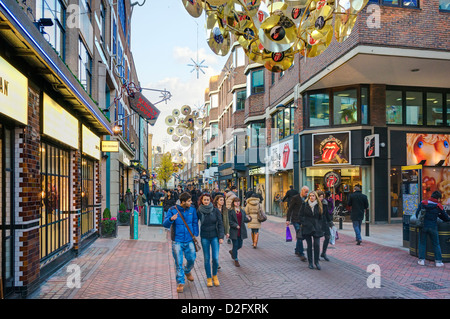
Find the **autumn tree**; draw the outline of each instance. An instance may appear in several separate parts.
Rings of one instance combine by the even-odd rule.
[[[164,185],[164,188],[166,188],[168,182],[172,176],[172,175],[174,171],[171,154],[170,153],[166,153],[162,156],[161,161],[159,167],[156,168],[157,177],[156,177],[160,184]]]

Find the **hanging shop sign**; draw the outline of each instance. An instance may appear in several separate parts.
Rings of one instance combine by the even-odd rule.
[[[324,177],[324,184],[329,188],[337,187],[340,185],[341,181],[341,176],[337,173],[333,171],[329,171],[331,172],[326,173]]]
[[[271,145],[269,158],[270,162],[268,164],[271,171],[277,171],[288,170],[293,169],[293,138],[288,141],[282,142],[276,145],[272,146]]]
[[[43,111],[44,115],[43,122],[43,133],[51,137],[76,149],[78,149],[79,134],[78,125],[78,120],[58,104],[46,94],[44,92],[43,99]]]
[[[4,59],[0,56],[0,113],[12,118],[24,124],[27,124],[28,114],[28,79]]]
[[[370,135],[365,137],[364,140],[364,152],[365,158],[370,158],[379,157],[379,147],[380,149],[379,140],[379,134],[373,134],[375,135]]]
[[[340,132],[338,133],[333,133],[313,134],[313,165],[346,165],[350,164],[351,155],[350,140],[350,132]]]
[[[119,152],[119,141],[116,141],[110,140],[108,141],[101,141],[101,148],[102,152],[106,152],[115,153]]]
[[[419,164],[425,166],[450,166],[450,134],[436,134],[406,133],[407,145],[407,165],[417,165]]]
[[[153,126],[155,123],[160,113],[160,112],[144,95],[140,92],[136,92],[131,96],[129,98],[131,108],[147,121]]]
[[[100,138],[91,131],[86,127],[82,124],[82,152],[98,160],[100,160],[100,152],[101,154],[100,146],[100,142],[101,142]]]

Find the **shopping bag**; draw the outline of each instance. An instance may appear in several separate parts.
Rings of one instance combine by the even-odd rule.
[[[331,245],[335,245],[336,235],[337,229],[334,225],[333,227],[330,227],[330,243]]]
[[[292,241],[292,237],[289,226],[287,226],[286,229],[286,242],[290,242]]]
[[[340,239],[339,238],[339,234],[337,230],[336,231],[336,240]]]

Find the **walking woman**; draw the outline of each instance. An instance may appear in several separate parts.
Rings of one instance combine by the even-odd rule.
[[[213,200],[213,205],[221,212],[222,216],[225,237],[228,239],[230,237],[229,230],[230,232],[230,227],[228,213],[228,209],[226,208],[225,201],[225,197],[222,195],[216,195]]]
[[[221,212],[215,207],[214,207],[209,194],[205,193],[200,196],[198,204],[198,217],[201,223],[200,232],[201,242],[203,250],[204,262],[204,266],[207,278],[207,287],[213,287],[213,281],[215,286],[219,286],[220,283],[217,276],[217,272],[219,264],[219,244],[223,244],[224,230],[222,216]],[[212,272],[211,269],[211,258],[212,260]]]
[[[230,233],[230,237],[232,241],[232,250],[229,251],[234,262],[236,267],[240,267],[240,264],[238,260],[238,250],[243,246],[243,240],[247,238],[247,230],[244,224],[251,221],[253,219],[249,216],[247,216],[244,210],[240,205],[241,203],[239,197],[235,197],[232,202],[231,208],[228,213],[229,215]]]
[[[258,219],[258,214],[261,209],[262,211],[262,206],[260,202],[260,198],[255,194],[252,194],[250,198],[248,199],[247,200],[247,205],[245,208],[246,214],[252,218],[251,222],[249,222],[248,227],[252,232],[251,234],[253,243],[252,244],[253,248],[257,249],[257,245],[259,237],[259,231],[261,227],[261,223]]]
[[[319,263],[320,245],[320,237],[324,236],[322,220],[323,216],[323,209],[322,202],[319,200],[316,192],[313,191],[309,193],[306,201],[303,204],[300,211],[300,218],[302,230],[302,234],[307,243],[307,255],[310,269],[314,269],[313,262],[313,247],[314,249],[314,264],[319,271],[321,268]]]
[[[327,199],[325,199],[325,193],[322,191],[318,191],[317,193],[319,201],[322,201],[323,211],[322,225],[324,233],[324,239],[322,248],[322,252],[320,255],[324,260],[329,261],[329,260],[326,254],[327,249],[330,241],[331,235],[330,227],[334,226],[333,225],[332,218],[332,213],[330,214],[329,212]]]
[[[168,190],[165,197],[164,196],[163,203],[163,211],[166,212],[171,208],[171,207],[176,205],[176,200],[177,200],[173,194],[171,190]]]

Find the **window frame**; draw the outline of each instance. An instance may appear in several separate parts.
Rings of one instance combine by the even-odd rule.
[[[292,101],[286,105],[286,107],[279,110],[271,114],[272,122],[272,129],[280,129],[275,136],[272,132],[272,137],[277,141],[283,140],[288,137],[294,135],[295,116],[293,115],[295,112],[295,108],[292,107],[293,103]],[[285,118],[286,113],[290,114],[289,115],[288,126],[288,133],[286,136],[286,116]],[[278,127],[278,120],[282,124],[282,128]],[[289,112],[286,112],[287,109]],[[278,116],[281,114],[281,117]]]
[[[441,9],[441,1],[443,0],[440,0],[439,3],[439,12],[443,12],[450,13],[450,0],[448,4],[448,9]]]
[[[250,74],[251,80],[251,95],[265,93],[265,75],[264,68],[259,68],[251,71],[251,76]],[[257,73],[262,73],[262,85],[260,86],[255,87],[254,84],[254,74],[256,74]],[[255,90],[258,88],[262,88],[262,90],[261,91]]]

